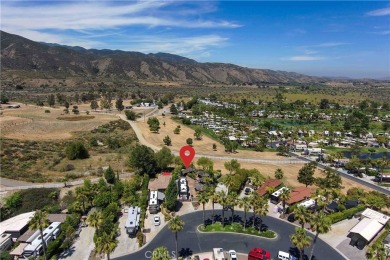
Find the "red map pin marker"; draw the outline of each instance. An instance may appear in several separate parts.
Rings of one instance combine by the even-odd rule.
[[[195,155],[195,151],[193,147],[191,146],[183,146],[180,150],[180,156],[183,162],[186,167],[187,168],[188,168],[192,161]]]

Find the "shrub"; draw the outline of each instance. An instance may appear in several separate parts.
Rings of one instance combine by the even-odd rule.
[[[46,108],[45,113],[50,113],[51,111],[47,109]]]
[[[332,223],[333,224],[348,218],[352,218],[355,214],[365,209],[367,207],[364,205],[359,205],[359,206],[343,211],[338,212],[330,215],[328,216]]]
[[[187,137],[186,142],[188,145],[192,145],[193,143],[193,142],[192,138],[188,138]]]
[[[65,172],[67,171],[71,171],[75,169],[75,166],[72,164],[68,164],[61,169],[61,170]]]
[[[135,121],[137,116],[136,117],[136,113],[132,111],[128,110],[125,110],[125,114],[127,119],[133,121]]]
[[[82,159],[88,158],[89,156],[88,150],[85,148],[84,144],[78,141],[77,142],[73,142],[68,144],[66,148],[66,155],[69,160]]]

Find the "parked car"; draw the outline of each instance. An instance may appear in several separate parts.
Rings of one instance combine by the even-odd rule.
[[[295,220],[295,214],[293,213],[289,215],[287,219],[289,222],[294,222]]]
[[[245,195],[247,195],[251,193],[251,189],[248,187],[246,187],[244,191]]]
[[[297,260],[297,258],[288,253],[283,251],[279,251],[278,254],[278,259],[285,260]]]
[[[228,251],[229,255],[229,259],[232,260],[237,260],[237,255],[235,250],[230,250]]]
[[[154,224],[155,226],[159,226],[161,223],[160,216],[156,215],[154,217]]]

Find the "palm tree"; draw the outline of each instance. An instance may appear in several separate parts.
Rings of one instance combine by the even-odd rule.
[[[203,224],[205,227],[205,204],[209,202],[210,198],[209,194],[205,192],[201,192],[200,194],[199,192],[198,199],[199,203],[201,203],[203,207]]]
[[[261,231],[262,221],[262,217],[267,215],[268,211],[268,205],[267,200],[265,200],[262,196],[261,199],[257,201],[257,206],[254,212],[257,216],[259,216],[260,221],[259,226],[259,231]]]
[[[93,227],[96,228],[97,233],[99,233],[99,228],[103,221],[102,213],[95,211],[89,215],[87,219],[88,224]]]
[[[244,197],[238,201],[239,208],[240,207],[244,209],[244,231],[246,228],[247,217],[247,213],[252,207],[252,202],[250,197],[248,196],[246,196]]]
[[[83,187],[77,187],[76,190],[76,199],[81,202],[83,209],[83,215],[86,210],[85,203],[85,202],[88,198],[85,193]]]
[[[290,191],[291,193],[290,189],[283,189],[279,197],[282,202],[283,210],[283,215],[285,212],[286,201],[290,199]]]
[[[295,233],[290,235],[290,239],[292,243],[292,244],[296,246],[300,252],[300,259],[302,260],[304,255],[304,248],[309,247],[311,243],[311,237],[309,237],[306,233],[305,229],[296,227],[295,229]]]
[[[306,207],[302,206],[298,206],[298,207],[294,209],[295,219],[298,220],[301,225],[302,228],[304,228],[304,225],[310,221],[310,216],[309,212],[308,212]]]
[[[252,205],[253,213],[253,220],[252,227],[254,228],[256,214],[256,210],[259,205],[258,201],[261,200],[261,196],[256,192],[252,192],[250,196],[250,200]]]
[[[47,259],[46,252],[46,245],[43,234],[43,229],[49,226],[48,220],[47,219],[48,215],[45,211],[37,210],[36,211],[34,217],[30,220],[29,224],[31,229],[34,230],[39,229],[41,238],[44,256],[44,259],[46,260]]]
[[[170,253],[166,247],[162,246],[161,247],[155,248],[153,251],[151,260],[171,260]]]
[[[315,245],[317,239],[319,234],[323,234],[328,233],[331,229],[331,223],[330,219],[326,216],[324,212],[318,212],[312,219],[311,223],[311,228],[316,231],[316,234],[313,241],[313,245],[311,250],[311,254],[309,259],[312,259],[313,254]]]
[[[229,203],[227,204],[231,206],[232,218],[232,222],[233,224],[234,212],[234,208],[238,203],[238,197],[237,193],[233,192],[232,192],[230,193],[229,193],[227,197],[228,202]]]
[[[184,222],[177,216],[175,216],[169,221],[168,226],[171,231],[175,233],[175,237],[176,253],[176,260],[178,259],[178,241],[177,236],[178,238],[178,232],[184,229]]]
[[[226,206],[228,202],[228,198],[226,192],[222,190],[223,191],[218,191],[216,194],[216,200],[222,207],[222,224],[224,227],[224,212],[225,206]]]
[[[117,246],[118,245],[118,241],[115,236],[116,232],[112,232],[109,234],[104,232],[97,238],[96,245],[96,249],[98,252],[107,254],[107,259],[110,260],[110,253],[112,253]]]
[[[226,186],[228,190],[227,193],[229,193],[230,187],[235,183],[235,179],[234,175],[230,174],[228,174],[223,177],[223,182]]]
[[[214,189],[213,189],[209,191],[208,196],[209,194],[209,199],[211,200],[212,204],[212,223],[214,223],[214,208],[215,204],[217,201],[217,197],[216,193]]]

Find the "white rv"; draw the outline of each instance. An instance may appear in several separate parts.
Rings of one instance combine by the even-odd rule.
[[[289,190],[289,188],[285,187],[283,187],[281,188],[273,193],[272,193],[270,197],[270,201],[275,204],[278,204],[279,202],[279,197],[281,193],[285,190]]]
[[[27,258],[31,257],[35,258],[39,256],[43,249],[43,241],[47,247],[49,242],[56,239],[60,233],[60,227],[61,223],[59,222],[54,222],[44,230],[43,231],[43,239],[41,236],[39,230],[38,236],[34,238],[34,239],[30,244],[25,247],[22,255]],[[33,234],[35,235],[37,232]]]
[[[139,228],[140,214],[140,208],[137,206],[130,206],[128,210],[128,216],[126,221],[125,226],[126,231],[129,236],[134,236],[137,232]]]
[[[158,199],[158,191],[150,191],[149,196],[149,202],[148,207],[149,205],[149,211],[151,214],[155,214],[159,212],[160,207]]]

